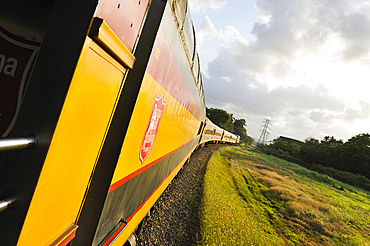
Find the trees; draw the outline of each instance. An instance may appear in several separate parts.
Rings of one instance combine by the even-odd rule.
[[[343,162],[342,169],[346,171],[350,171],[355,173],[364,175],[370,178],[370,135],[367,133],[363,133],[355,136],[350,139],[342,146],[340,156]]]
[[[209,119],[215,124],[229,131],[229,125],[232,120],[232,114],[227,113],[225,110],[214,108],[206,108],[206,114]]]
[[[340,169],[342,164],[340,157],[341,148],[343,145],[343,141],[341,140],[337,140],[333,137],[325,136],[321,142],[320,141],[320,146],[321,162],[318,162],[324,166],[328,166]]]
[[[244,119],[235,119],[233,123],[234,125],[234,133],[240,136],[240,139],[245,143],[250,144],[251,139],[248,139],[247,133],[245,128],[246,124],[246,120]]]
[[[305,140],[305,144],[301,147],[300,152],[300,158],[302,162],[307,163],[313,163],[320,164],[322,157],[321,158],[320,146],[320,142],[316,139],[312,138],[308,138]]]
[[[273,142],[264,149],[267,154],[271,154],[288,161],[294,162],[298,163],[299,161],[300,152],[301,146],[297,143],[294,141],[287,141],[286,138],[279,137],[271,141]]]
[[[237,119],[231,114],[224,110],[215,108],[206,108],[206,114],[209,119],[215,124],[221,127],[230,132],[240,136],[240,141],[247,144],[252,144],[256,141],[255,140],[247,135],[247,133],[246,128],[247,124],[245,119]]]
[[[303,165],[318,164],[327,167],[331,167],[338,170],[347,171],[356,174],[360,174],[370,178],[370,134],[366,133],[362,133],[353,137],[344,143],[342,140],[338,140],[333,137],[327,136],[320,141],[313,138],[307,138],[302,146],[294,146],[294,142],[285,141],[281,138],[274,139],[267,149],[267,154],[272,154],[290,161],[296,159],[296,162]]]

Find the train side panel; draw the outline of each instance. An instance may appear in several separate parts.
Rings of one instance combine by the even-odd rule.
[[[22,23],[22,27],[15,34],[24,36],[33,46],[24,77],[31,82],[18,93],[20,103],[24,95],[24,103],[16,105],[14,118],[0,129],[2,136],[35,136],[38,140],[36,147],[21,152],[11,151],[0,154],[0,199],[6,198],[9,194],[18,197],[18,205],[0,213],[0,237],[5,245],[122,245],[141,221],[198,145],[208,142],[236,142],[239,138],[215,125],[205,117],[204,97],[193,26],[186,1],[138,0],[113,0],[85,1],[55,0],[42,15],[42,23],[36,22],[35,30],[28,32],[26,21],[0,21],[0,43],[6,43],[3,33]],[[9,58],[4,46],[0,46],[0,62],[6,61],[6,77],[12,74],[12,60],[4,60],[3,56]],[[23,2],[34,11],[41,7],[39,2]],[[17,4],[11,4],[12,13],[16,16]],[[41,48],[37,59],[36,54],[41,43]],[[37,44],[27,39],[36,38]],[[51,5],[55,5],[50,17]],[[1,98],[1,108],[5,105]]]
[[[238,140],[238,136],[220,128],[207,118],[206,117],[205,124],[199,144],[204,144],[208,142],[221,142],[234,144],[239,142]]]
[[[123,67],[106,53],[97,45],[88,38],[85,46],[74,76],[51,143],[23,228],[18,245],[30,245],[29,242],[34,242],[34,245],[48,244],[52,242],[66,230],[73,230],[76,226],[76,217],[83,201],[83,197],[86,189],[104,138],[106,130],[109,126],[111,114],[114,109],[116,100],[119,94],[125,71]]]
[[[87,36],[82,51],[78,50],[76,55],[80,55],[72,80],[64,82],[69,87],[52,139],[44,162],[39,162],[41,168],[39,173],[32,171],[28,176],[37,181],[34,191],[29,192],[32,198],[24,220],[13,226],[22,226],[17,245],[64,245],[71,241],[78,229],[77,220],[89,183],[94,177],[94,170],[106,137],[115,108],[123,86],[127,68],[132,68],[134,60],[132,52],[140,35],[141,28],[148,6],[148,1],[134,1],[125,0],[116,2],[109,13],[119,19],[120,13],[116,12],[122,10],[125,17],[125,29],[122,33],[122,23],[117,26],[112,19],[102,20],[96,32],[91,35],[94,40]],[[70,3],[56,1],[53,12],[62,15],[64,10],[61,5]],[[45,37],[49,42],[41,52],[48,52],[47,49],[57,49],[47,33]],[[22,196],[16,192],[11,192],[12,186],[5,192],[1,189],[2,193],[12,193],[20,200],[18,207],[25,202]],[[30,133],[36,135],[41,146],[45,146],[46,139],[34,132]],[[14,237],[9,238],[9,245],[13,245],[18,233],[14,230]],[[100,4],[97,13],[104,16],[106,8],[102,8]],[[87,15],[86,21],[90,23],[93,19],[92,11],[90,16]],[[0,216],[5,216],[14,209],[10,209],[0,214]],[[7,171],[7,176],[16,176],[18,173]],[[16,125],[16,133],[26,131]],[[76,11],[83,9],[82,5],[76,4]],[[68,71],[58,67],[57,72]],[[110,182],[111,176],[106,176],[106,182]],[[0,167],[5,170],[8,162]],[[5,181],[8,186],[15,182]],[[58,63],[50,58],[49,63]],[[25,166],[23,161],[16,164]],[[25,103],[26,108],[33,104]],[[55,25],[49,24],[50,28],[55,28]],[[73,40],[73,36],[64,38]],[[51,128],[41,124],[40,127]],[[48,72],[41,70],[40,74]],[[34,82],[29,85],[34,88]],[[107,1],[100,1],[101,5]],[[25,96],[32,95],[32,91]],[[24,118],[21,111],[20,117]],[[37,112],[40,108],[34,108]],[[34,111],[28,109],[28,113]],[[70,51],[65,49],[66,54]],[[90,4],[90,8],[95,6]],[[64,18],[59,18],[60,22]],[[42,37],[38,38],[42,41]]]
[[[208,142],[216,142],[220,140],[221,140],[223,132],[223,129],[222,129],[216,125],[207,118],[205,122],[206,122],[205,125],[200,142],[200,144],[202,144]]]
[[[32,148],[21,150],[13,150],[4,152],[0,156],[1,161],[0,170],[0,198],[3,199],[9,196],[14,196],[18,201],[16,205],[0,213],[0,230],[1,245],[16,245],[22,230],[39,179],[62,108],[79,57],[81,52],[92,17],[96,7],[96,2],[92,1],[79,2],[75,1],[24,1],[8,1],[2,5],[0,26],[9,32],[24,40],[32,40],[42,43],[37,56],[29,68],[29,74],[24,74],[29,82],[25,91],[19,95],[18,101],[22,103],[16,115],[16,121],[10,132],[1,136],[16,138],[28,136],[34,136],[37,140],[37,145]],[[46,229],[46,241],[58,237],[58,233],[62,231],[72,224],[72,218],[66,223],[62,222],[60,227],[53,231]],[[36,235],[38,241],[30,240],[25,245],[42,245],[43,239]],[[51,187],[62,180],[53,178],[47,186]],[[0,54],[10,52],[6,46],[0,45]],[[17,60],[24,54],[15,52],[11,57]],[[1,108],[11,106],[13,102],[2,103]],[[21,72],[21,69],[16,69],[15,73]],[[43,217],[42,210],[38,217]],[[1,87],[2,91],[9,89]]]
[[[221,141],[224,135],[224,130],[220,127],[216,125],[215,126],[215,132],[213,138],[214,140],[218,140]]]
[[[199,130],[204,114],[198,89],[187,60],[174,22],[170,6],[168,2],[161,23],[156,39],[131,120],[122,148],[121,153],[113,178],[94,240],[93,245],[115,243],[111,245],[121,245],[130,235],[180,169],[197,145],[200,137]]]

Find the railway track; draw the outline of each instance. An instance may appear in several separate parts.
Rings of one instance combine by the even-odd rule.
[[[224,145],[208,145],[207,147],[199,149],[193,153],[189,161],[183,168],[172,182],[167,188],[150,211],[150,213],[144,220],[140,229],[136,230],[137,245],[196,245],[200,238],[200,227],[201,203],[203,192],[203,180],[206,169],[206,165],[213,151]]]

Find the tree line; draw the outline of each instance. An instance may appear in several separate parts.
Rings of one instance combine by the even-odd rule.
[[[245,119],[238,119],[234,117],[232,113],[231,114],[226,111],[222,109],[212,108],[206,108],[206,114],[207,118],[211,120],[213,123],[222,128],[232,133],[240,136],[240,141],[248,145],[253,144],[255,141],[252,137],[248,136],[247,133],[246,128],[247,124]]]
[[[313,138],[307,138],[304,142],[294,141],[290,141],[283,137],[279,137],[273,140],[269,145],[265,145],[263,149],[265,153],[270,154],[307,167],[321,168],[321,170],[330,170],[327,174],[332,176],[334,171],[339,170],[348,174],[349,173],[358,174],[357,179],[361,176],[364,176],[368,179],[370,179],[370,135],[367,133],[363,133],[352,137],[347,142],[343,142],[343,140],[338,140],[333,137],[327,136],[320,141]],[[340,181],[347,182],[347,177]],[[358,180],[355,182],[365,182]]]

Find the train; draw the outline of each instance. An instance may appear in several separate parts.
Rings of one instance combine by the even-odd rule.
[[[90,245],[124,245],[159,197],[189,158],[194,150],[208,143],[239,143],[240,137],[215,125],[206,117],[205,102],[199,58],[196,47],[195,33],[187,1],[181,0],[18,0],[5,2],[0,9],[0,231],[0,245],[32,246],[47,245],[69,246]]]

